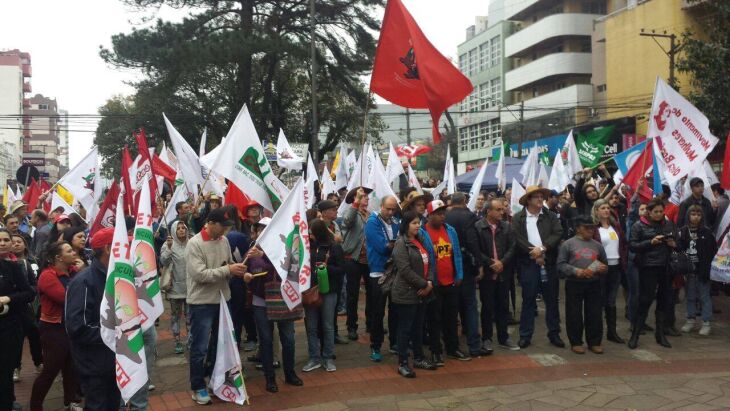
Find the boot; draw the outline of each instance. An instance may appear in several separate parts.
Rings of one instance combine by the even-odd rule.
[[[266,377],[266,391],[273,393],[274,393],[278,392],[278,386],[274,375],[266,376]]]
[[[638,341],[640,336],[642,332],[642,326],[645,321],[645,317],[637,314],[634,315],[634,321],[632,327],[632,331],[631,336],[628,342],[628,347],[631,349],[636,349],[638,346]]]
[[[671,348],[671,345],[667,339],[664,330],[664,314],[657,312],[656,315],[655,338],[657,343],[662,346],[667,348]]]
[[[622,344],[626,342],[618,335],[616,331],[617,313],[615,307],[607,307],[606,310],[607,337],[607,340],[617,343]]]

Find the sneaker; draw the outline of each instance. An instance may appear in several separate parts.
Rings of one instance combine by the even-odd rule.
[[[40,374],[42,372],[43,368],[43,364],[40,364],[35,366],[35,374]]]
[[[321,367],[322,365],[320,361],[310,360],[308,362],[302,369],[303,372],[310,372]]]
[[[256,350],[258,345],[257,341],[248,341],[244,343],[243,351],[246,352],[251,352]]]
[[[681,328],[681,331],[685,333],[688,333],[692,331],[696,324],[696,320],[694,319],[687,319],[685,323]]]
[[[414,368],[417,368],[427,370],[436,370],[437,366],[429,361],[425,359],[417,359],[419,360],[414,360]]]
[[[398,353],[398,351],[397,346],[393,345],[392,344],[389,348],[389,353],[394,354],[394,355]]]
[[[17,382],[16,383],[21,381],[20,373],[20,369],[19,368],[15,368],[13,372],[13,382]]]
[[[22,411],[22,407],[20,403],[16,401],[14,401],[12,405],[12,411]]]
[[[509,350],[515,351],[520,350],[520,347],[511,340],[511,338],[509,338],[503,342],[500,342],[499,345],[502,348]]]
[[[487,339],[482,341],[482,347],[481,347],[485,352],[489,354],[493,353],[493,348],[492,341],[489,339]]]
[[[457,350],[446,354],[449,358],[456,359],[460,361],[471,361],[471,357],[470,356],[465,354],[459,350]]]
[[[358,335],[356,330],[349,330],[348,333],[348,339],[354,341],[358,339]]]
[[[346,316],[347,314],[346,308],[345,310],[344,308],[339,310],[338,309],[337,316]]]
[[[197,404],[202,405],[207,405],[212,403],[211,399],[206,389],[200,389],[192,394],[192,400],[196,402]]]
[[[349,344],[349,340],[343,337],[338,334],[335,334],[334,343],[337,344],[344,345]]]
[[[431,362],[438,367],[442,367],[445,365],[442,354],[438,353],[439,354],[436,353],[432,354],[432,358]]]
[[[83,411],[83,408],[80,403],[77,403],[73,402],[64,408],[67,411]]]
[[[402,363],[398,368],[398,373],[402,376],[406,378],[415,378],[416,374],[415,373],[410,367],[407,363]]]
[[[380,352],[380,349],[373,348],[371,351],[370,359],[374,362],[379,362],[382,360],[382,356]]]
[[[699,335],[703,336],[707,336],[710,334],[711,330],[711,326],[709,321],[703,321],[703,323],[699,332]]]
[[[153,384],[149,384],[148,387],[148,391],[154,391],[156,388],[157,387]]]
[[[174,353],[176,354],[180,354],[184,353],[184,345],[180,342],[176,342],[175,344]]]
[[[336,371],[336,367],[334,361],[331,359],[325,359],[323,364],[324,368],[327,372],[332,372]]]

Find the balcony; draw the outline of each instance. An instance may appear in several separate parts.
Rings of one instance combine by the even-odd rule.
[[[592,75],[592,58],[591,53],[554,53],[540,58],[525,65],[508,72],[505,77],[506,90],[511,91],[549,77],[555,76],[577,74]]]
[[[585,14],[565,13],[567,14],[556,14],[548,16],[537,22],[513,34],[505,40],[505,56],[510,57],[514,56],[546,40],[553,38],[567,36],[585,36],[590,37],[593,29],[593,21],[601,15]]]
[[[32,77],[32,69],[30,64],[23,64],[22,67],[22,71],[23,77]]]
[[[23,99],[23,108],[31,108],[32,106],[30,99]]]
[[[542,110],[532,109],[524,111],[524,119],[527,120],[553,113],[557,110],[573,108],[580,105],[584,105],[593,100],[593,86],[589,84],[576,84],[553,92],[524,101],[525,107],[549,107],[549,109]],[[520,121],[513,116],[509,115],[505,115],[505,112],[519,112],[520,108],[520,104],[515,104],[502,111],[501,119],[503,124],[507,124]]]
[[[540,0],[504,0],[504,20],[519,20],[514,18],[515,16],[536,4],[540,2]]]
[[[23,85],[23,92],[26,93],[30,93],[32,92],[32,88],[30,83],[28,82],[24,82]]]

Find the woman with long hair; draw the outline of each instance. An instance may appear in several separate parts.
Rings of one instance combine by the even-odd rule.
[[[597,228],[594,232],[594,239],[602,244],[607,255],[608,271],[600,276],[604,311],[607,330],[607,340],[622,344],[626,342],[617,334],[616,328],[617,318],[616,299],[621,279],[626,271],[628,256],[628,248],[623,230],[618,219],[614,216],[612,208],[606,199],[597,199],[594,204],[592,210],[593,221],[597,224]]]
[[[38,325],[36,320],[37,316],[38,301],[37,296],[27,307],[22,316],[23,328],[24,335],[29,341],[31,357],[36,369],[37,374],[41,369],[43,360]],[[19,265],[29,284],[34,291],[37,292],[37,280],[39,268],[35,259],[28,255],[28,245],[24,236],[19,233],[11,234],[13,253],[17,258]],[[21,358],[20,358],[13,377],[14,381],[20,381]]]
[[[29,286],[15,256],[12,252],[12,241],[10,232],[6,229],[0,227],[0,410],[13,410],[20,405],[15,402],[13,371],[17,366],[21,353],[23,334],[21,317],[28,304],[32,301],[35,294],[33,289]]]
[[[646,206],[647,214],[632,226],[630,236],[629,247],[636,255],[636,263],[639,274],[639,302],[636,314],[633,317],[632,335],[628,343],[629,348],[634,349],[638,346],[638,340],[652,303],[656,300],[656,306],[655,315],[656,319],[655,338],[658,344],[668,348],[672,348],[664,333],[666,313],[673,308],[671,282],[673,277],[667,271],[668,262],[672,250],[677,247],[676,240],[677,236],[674,223],[665,218],[663,200],[655,196]]]
[[[413,363],[415,368],[430,370],[435,370],[436,366],[425,359],[422,348],[423,340],[423,332],[427,301],[433,297],[432,291],[433,287],[432,279],[435,275],[435,260],[433,255],[429,255],[419,236],[419,232],[421,224],[419,215],[413,211],[408,211],[403,214],[399,230],[401,234],[396,241],[392,254],[396,271],[392,286],[390,297],[398,314],[397,337],[398,357],[399,361],[398,372],[401,376],[413,379],[416,375],[409,365],[409,346],[412,347],[414,359]]]
[[[305,306],[305,326],[307,335],[309,362],[302,368],[305,373],[324,366],[326,371],[331,372],[337,370],[334,361],[334,323],[337,300],[337,292],[341,287],[344,274],[344,253],[341,246],[334,241],[334,235],[327,227],[326,223],[320,219],[314,219],[310,226],[310,238],[311,266],[317,269],[313,270],[312,281],[312,286],[318,286],[322,301],[319,306]],[[319,283],[317,272],[325,269],[327,273],[327,284]],[[322,332],[322,343],[320,347],[319,331],[321,325]]]
[[[86,249],[86,243],[87,237],[84,228],[73,226],[64,230],[62,234],[62,241],[68,243],[76,254],[77,256],[76,266],[78,271],[88,266],[90,259],[90,251]]]
[[[42,410],[43,402],[57,375],[61,372],[63,381],[64,405],[71,410],[81,410],[76,395],[78,388],[71,355],[70,344],[63,322],[66,286],[76,271],[76,265],[77,257],[71,246],[65,242],[55,242],[48,245],[43,255],[43,269],[39,277],[38,288],[41,304],[41,313],[39,325],[44,361],[44,367],[34,382],[31,394],[30,410]]]
[[[188,239],[188,228],[182,220],[177,220],[171,224],[172,231],[165,244],[162,246],[160,258],[162,266],[166,268],[172,265],[172,277],[167,295],[170,304],[171,324],[171,331],[173,335],[175,343],[175,354],[182,354],[184,351],[184,345],[181,340],[180,334],[181,328],[180,322],[181,318],[185,318],[186,334],[189,335],[190,314],[186,303],[187,291],[187,285],[186,281],[187,275],[185,257],[185,249]]]

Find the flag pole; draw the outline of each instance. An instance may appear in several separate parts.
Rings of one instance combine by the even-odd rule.
[[[366,138],[370,105],[373,93],[369,86],[368,91],[368,95],[366,101],[364,115],[363,127],[361,139],[361,145],[363,151],[366,148],[364,147]],[[364,160],[361,163],[360,186],[362,186],[363,180],[364,168],[365,157],[366,153],[362,153],[360,157]]]

